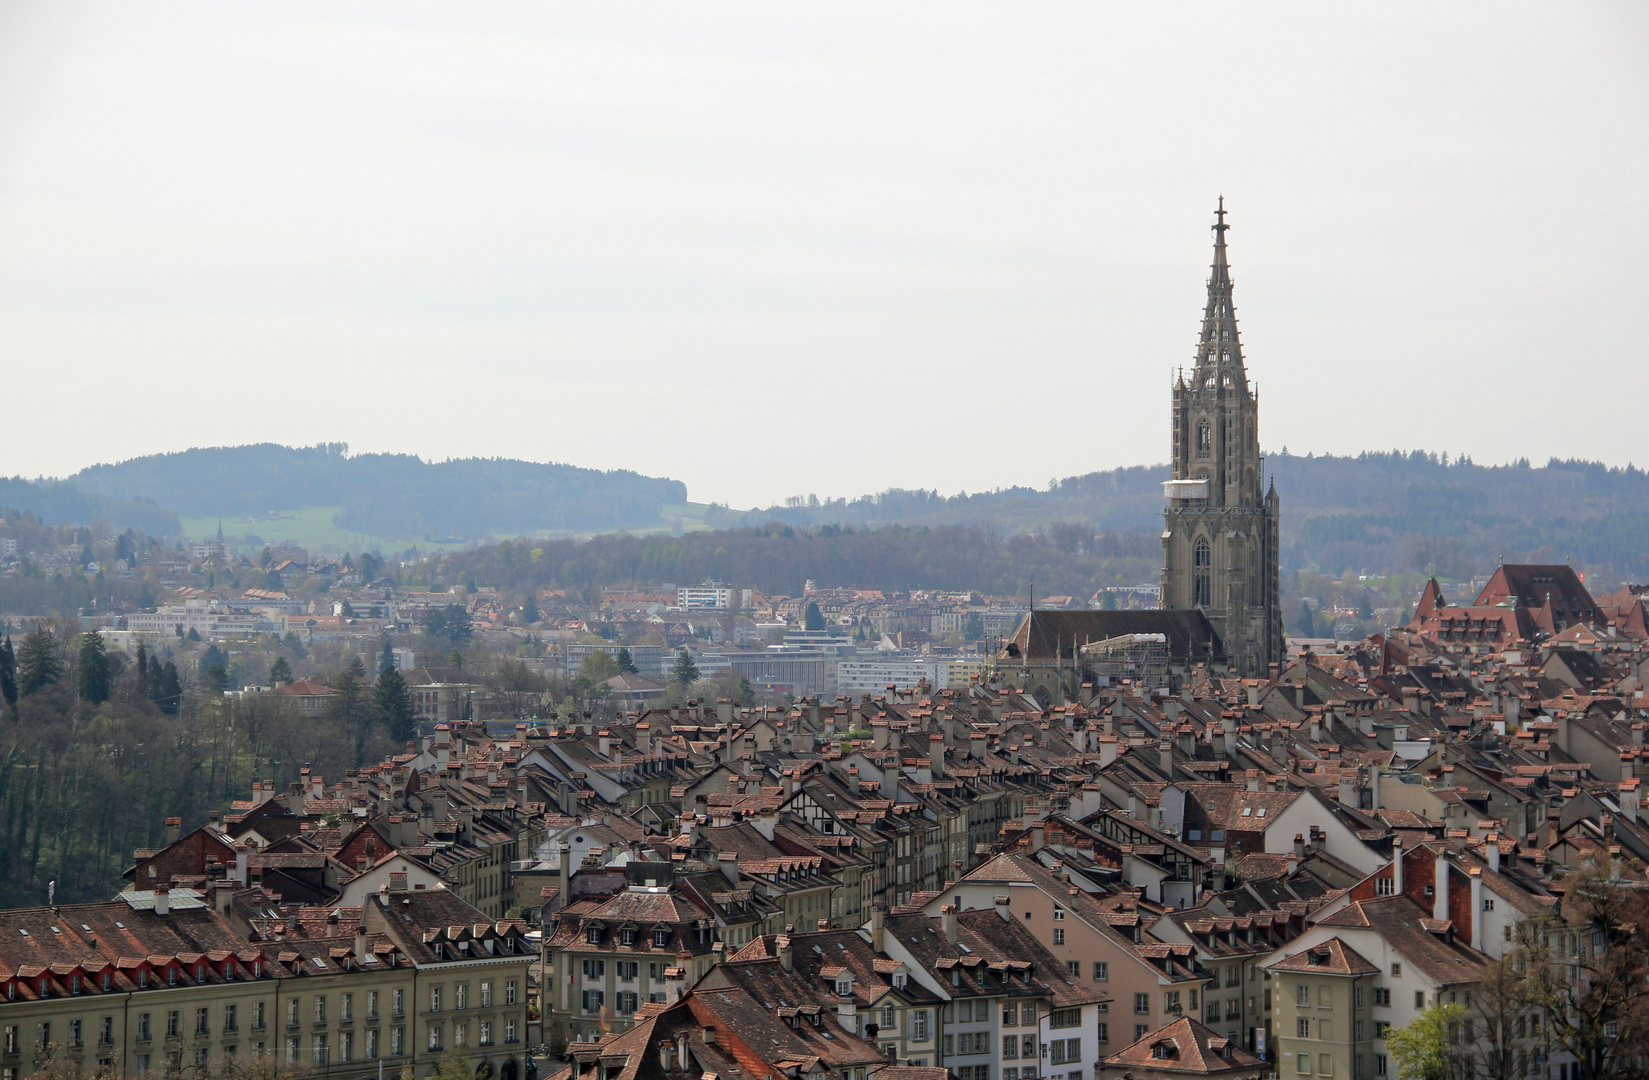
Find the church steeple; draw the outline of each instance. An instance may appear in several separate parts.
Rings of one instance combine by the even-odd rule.
[[[1218,631],[1229,659],[1246,675],[1262,676],[1283,654],[1279,608],[1280,502],[1274,487],[1266,491],[1259,448],[1257,395],[1249,388],[1236,318],[1227,244],[1228,225],[1222,196],[1215,211],[1213,261],[1207,280],[1207,298],[1190,378],[1177,378],[1172,391],[1173,479],[1166,487],[1162,606],[1200,609]]]
[[[1221,195],[1216,213],[1214,256],[1207,285],[1208,292],[1202,328],[1197,347],[1194,385],[1204,389],[1225,388],[1246,389],[1246,373],[1236,321],[1226,241],[1227,224]]]

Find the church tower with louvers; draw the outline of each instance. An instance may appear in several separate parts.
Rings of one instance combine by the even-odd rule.
[[[1259,446],[1257,393],[1248,386],[1232,295],[1222,197],[1217,213],[1213,262],[1193,370],[1188,378],[1182,369],[1172,392],[1172,479],[1163,483],[1166,497],[1161,605],[1165,609],[1200,609],[1218,633],[1227,661],[1245,677],[1265,677],[1270,664],[1284,661],[1283,629],[1279,607],[1279,502],[1274,485],[1266,488]]]

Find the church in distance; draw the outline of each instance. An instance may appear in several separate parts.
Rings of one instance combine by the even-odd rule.
[[[1010,677],[1017,674],[1026,691],[1050,703],[1077,700],[1085,672],[1166,676],[1169,670],[1204,661],[1245,677],[1265,677],[1284,660],[1284,634],[1280,609],[1280,501],[1273,485],[1267,488],[1259,445],[1257,392],[1249,386],[1236,319],[1226,241],[1223,198],[1216,213],[1214,257],[1193,369],[1188,379],[1182,370],[1172,392],[1172,480],[1166,481],[1160,610],[1031,612],[998,653],[998,669]]]

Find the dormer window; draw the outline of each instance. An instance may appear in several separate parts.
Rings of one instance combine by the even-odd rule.
[[[852,981],[849,977],[848,979],[839,979],[836,983],[836,993],[840,996],[847,996],[851,994],[852,990]]]
[[[670,931],[668,928],[660,927],[653,930],[652,940],[653,946],[657,948],[663,948],[668,946],[670,939]]]
[[[112,988],[112,972],[107,970],[101,973],[100,986],[103,991],[110,991]]]
[[[627,927],[620,930],[620,945],[633,946],[636,940],[636,929]]]
[[[602,928],[595,926],[591,926],[587,928],[586,941],[590,944],[600,944],[602,940]]]

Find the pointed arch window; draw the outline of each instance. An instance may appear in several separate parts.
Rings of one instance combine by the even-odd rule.
[[[1212,559],[1211,546],[1206,538],[1199,538],[1194,545],[1193,558],[1193,607],[1211,607],[1211,571]]]
[[[1197,433],[1197,457],[1205,458],[1210,456],[1212,441],[1211,424],[1206,420],[1199,422]]]

